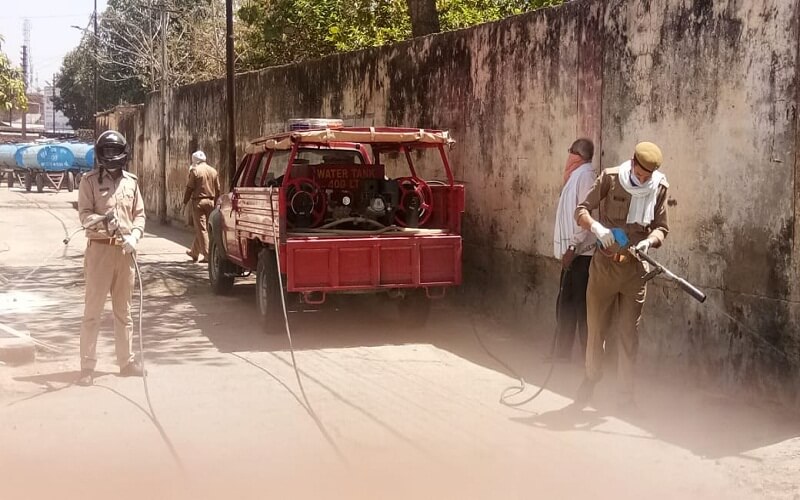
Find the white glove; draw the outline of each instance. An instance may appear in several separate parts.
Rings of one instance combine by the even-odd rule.
[[[136,246],[138,242],[138,238],[132,234],[128,235],[122,235],[123,243],[123,253],[125,254],[134,253],[136,249]]]
[[[592,224],[590,229],[600,242],[601,245],[604,249],[614,244],[615,239],[613,233],[599,222],[595,220]]]
[[[639,252],[644,253],[646,254],[651,246],[651,243],[649,239],[645,238],[635,245],[635,249]]]

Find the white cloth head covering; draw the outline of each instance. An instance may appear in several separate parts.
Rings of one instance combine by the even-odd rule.
[[[204,152],[200,150],[198,150],[192,154],[192,164],[195,165],[206,161],[206,156]]]

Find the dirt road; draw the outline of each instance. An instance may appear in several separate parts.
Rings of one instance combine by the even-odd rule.
[[[110,314],[106,314],[98,350],[101,375],[89,389],[72,385],[78,374],[78,333],[83,301],[82,259],[85,241],[80,233],[66,247],[59,242],[77,226],[76,193],[33,193],[0,189],[0,322],[58,347],[58,353],[40,349],[35,363],[18,366],[0,365],[0,499],[181,498],[520,498],[669,499],[800,498],[800,420],[796,415],[742,404],[698,389],[644,379],[638,387],[640,410],[634,414],[617,414],[611,377],[601,385],[595,406],[579,412],[567,409],[581,376],[581,365],[557,365],[551,388],[523,409],[511,409],[498,404],[499,393],[516,380],[483,349],[473,333],[470,312],[447,303],[436,304],[430,324],[419,330],[402,324],[391,304],[366,297],[349,297],[322,311],[290,313],[297,362],[307,402],[297,383],[286,336],[266,334],[255,316],[253,279],[241,280],[230,297],[215,297],[208,288],[205,266],[189,262],[184,253],[190,233],[151,222],[138,254],[144,283],[143,326],[150,404],[141,379],[119,378],[114,361]],[[473,321],[486,348],[532,381],[542,380],[547,367],[541,360],[547,332],[518,331],[478,315]]]

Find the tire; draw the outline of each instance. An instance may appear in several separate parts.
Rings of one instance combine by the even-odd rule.
[[[79,187],[80,182],[82,178],[83,173],[78,171],[74,178],[74,185],[75,187]]]
[[[7,183],[9,188],[13,188],[14,184],[14,172],[12,171],[8,171],[7,174]]]
[[[268,326],[269,333],[278,333],[284,330],[278,326],[282,325],[283,313],[282,295],[274,252],[267,248],[263,248],[258,255],[258,260],[256,278],[256,299],[259,315]]]
[[[400,321],[407,326],[416,327],[421,327],[425,325],[429,319],[431,307],[431,301],[425,294],[424,290],[415,290],[399,301],[398,306],[398,310],[400,317]]]
[[[209,278],[212,290],[216,295],[225,295],[231,293],[234,283],[234,278],[233,274],[234,266],[226,257],[222,248],[218,245],[217,240],[213,233],[210,233],[208,268]]]
[[[73,192],[75,187],[75,179],[74,175],[72,171],[68,171],[65,175],[66,177],[65,182],[66,180],[66,188],[69,192]]]
[[[25,188],[27,192],[30,192],[32,188],[32,175],[30,171],[26,171],[24,175],[24,178]]]
[[[42,193],[44,190],[45,182],[45,178],[43,177],[47,174],[40,173],[36,175],[36,184],[37,192]]]

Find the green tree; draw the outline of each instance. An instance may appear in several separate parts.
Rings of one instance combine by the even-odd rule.
[[[119,104],[142,102],[147,92],[158,90],[165,79],[170,87],[223,76],[225,68],[224,11],[225,0],[109,0],[106,9],[100,17],[97,38],[91,30],[85,30],[81,43],[65,57],[56,84],[61,91],[61,97],[55,99],[56,108],[64,112],[73,128],[89,128],[93,127],[94,81],[95,64],[98,72],[98,108],[102,111]],[[167,12],[166,48],[166,66],[162,65],[162,8]]]
[[[9,59],[2,50],[2,44],[4,40],[0,36],[0,109],[9,110],[14,108],[19,109],[27,109],[27,102],[24,83],[20,71],[12,67]]]
[[[95,72],[94,41],[91,34],[86,34],[78,46],[67,54],[63,60],[61,70],[55,80],[55,86],[59,88],[61,95],[54,98],[54,104],[57,110],[62,111],[69,121],[71,127],[78,129],[94,128],[94,76]],[[140,102],[144,99],[145,90],[140,80],[132,79],[120,79],[116,69],[103,61],[98,61],[97,68],[98,79],[97,90],[98,111],[109,109],[119,104]]]
[[[237,44],[242,69],[255,69],[288,63],[405,40],[412,37],[412,27],[407,0],[246,0],[237,12],[240,23]],[[436,8],[441,31],[459,29],[521,13],[541,7],[561,4],[566,0],[436,0]]]

